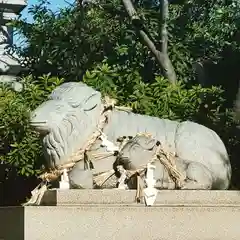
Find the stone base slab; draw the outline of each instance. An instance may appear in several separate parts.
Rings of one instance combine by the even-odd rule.
[[[81,239],[86,240],[112,240],[116,239],[133,240],[233,240],[240,239],[239,221],[240,217],[240,207],[150,207],[104,206],[79,206],[71,207],[67,206],[55,207],[45,207],[34,207],[16,208],[12,207],[0,209],[0,239],[9,240],[77,240]]]
[[[240,239],[240,227],[239,223],[240,215],[240,193],[237,191],[160,191],[155,205],[151,207],[146,207],[142,204],[138,204],[134,203],[135,191],[113,190],[52,190],[47,192],[44,197],[45,204],[52,204],[57,206],[19,207],[4,207],[0,208],[0,240],[77,240],[81,239],[86,240],[112,240],[116,239],[133,240],[235,240]]]

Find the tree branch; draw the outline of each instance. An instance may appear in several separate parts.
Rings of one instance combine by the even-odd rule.
[[[167,27],[168,7],[168,1],[164,0],[162,6],[162,10],[165,9],[162,12],[162,27],[161,31],[162,43],[161,51],[158,50],[155,45],[146,32],[142,26],[140,30],[139,28],[139,23],[137,27],[136,24],[136,20],[140,21],[140,19],[131,1],[132,0],[122,0],[124,6],[128,14],[139,33],[145,44],[150,50],[157,60],[158,63],[163,71],[163,75],[172,83],[176,83],[176,76],[175,71],[167,53],[167,44],[168,40]]]
[[[161,26],[161,52],[165,54],[167,54],[168,40],[167,24],[168,16],[168,0],[162,0],[160,1],[161,11],[161,21],[162,19]]]
[[[122,0],[124,6],[126,11],[127,11],[128,14],[132,21],[136,20],[140,20],[139,16],[138,16],[136,11],[131,1],[132,0]]]

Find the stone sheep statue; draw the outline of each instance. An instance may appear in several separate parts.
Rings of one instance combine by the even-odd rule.
[[[201,125],[190,121],[180,122],[137,114],[113,108],[109,113],[106,123],[102,129],[102,136],[106,137],[105,141],[117,147],[118,139],[124,136],[135,136],[139,133],[144,133],[151,134],[153,140],[146,142],[146,137],[134,137],[135,142],[129,141],[122,150],[120,159],[113,154],[106,155],[110,152],[116,152],[113,148],[109,151],[107,144],[103,145],[103,138],[99,137],[93,143],[88,151],[92,166],[90,169],[86,169],[86,161],[78,161],[69,172],[69,177],[72,188],[93,188],[93,174],[100,173],[114,169],[117,177],[116,165],[121,165],[128,170],[132,170],[136,169],[141,165],[147,163],[152,156],[156,141],[160,142],[163,149],[176,155],[176,167],[185,177],[184,182],[181,189],[216,189],[223,190],[229,187],[231,176],[231,166],[227,152],[225,147],[219,136],[213,131]],[[102,113],[104,108],[101,93],[83,83],[68,82],[58,87],[50,94],[49,98],[32,113],[31,124],[42,136],[43,149],[47,163],[48,169],[56,169],[68,162],[72,155],[84,147],[86,143],[96,130]],[[169,181],[169,176],[163,165],[159,162],[157,162],[154,176],[157,182],[156,187],[160,189],[175,189],[173,182]],[[93,158],[98,154],[106,154],[101,160]],[[110,187],[115,187],[115,183]]]

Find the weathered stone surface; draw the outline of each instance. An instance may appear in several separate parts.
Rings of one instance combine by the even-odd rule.
[[[18,92],[21,92],[23,88],[23,84],[17,81],[17,77],[16,76],[8,75],[0,75],[0,83],[1,83],[5,84],[10,85],[11,88]]]
[[[68,204],[64,206],[17,207],[0,208],[0,239],[9,240],[67,240],[65,239],[77,240],[81,239],[88,240],[111,240],[116,239],[135,240],[213,240],[233,240],[240,239],[239,223],[240,215],[240,193],[231,191],[161,191],[158,196],[157,205],[150,207],[145,207],[141,205],[133,205],[129,204],[132,195],[133,198],[135,191],[123,191],[124,193],[120,195],[112,190],[73,190],[68,193],[61,191],[57,191],[58,200],[63,199],[64,193]],[[70,206],[71,201],[76,203],[77,200],[78,205]],[[89,203],[86,202],[89,197]]]

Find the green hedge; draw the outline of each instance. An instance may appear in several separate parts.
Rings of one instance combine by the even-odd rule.
[[[110,95],[118,100],[118,104],[131,106],[134,112],[164,118],[181,121],[188,120],[194,121],[205,125],[215,130],[223,139],[231,155],[233,150],[239,143],[234,131],[236,124],[233,119],[232,112],[223,108],[224,100],[222,97],[223,91],[219,88],[214,87],[210,88],[203,88],[199,86],[195,86],[188,88],[181,82],[173,85],[163,78],[156,76],[154,83],[144,83],[138,72],[127,71],[123,72],[119,70],[117,65],[111,66],[104,62],[91,70],[87,71],[83,79],[84,82],[105,94]],[[29,176],[39,174],[44,163],[38,134],[34,132],[29,125],[29,118],[31,110],[35,109],[40,103],[44,101],[50,92],[57,86],[61,84],[64,80],[47,75],[35,79],[31,76],[21,79],[24,83],[24,90],[21,92],[16,92],[6,87],[0,87],[0,94],[1,98],[0,105],[1,116],[0,123],[0,149],[1,153],[0,161],[18,169],[18,175]]]

